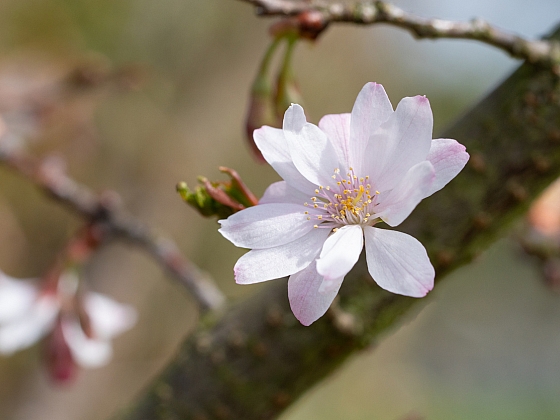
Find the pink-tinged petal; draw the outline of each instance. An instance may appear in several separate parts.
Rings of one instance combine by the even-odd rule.
[[[348,156],[350,164],[359,176],[371,175],[364,172],[364,158],[367,145],[371,136],[380,126],[384,122],[393,114],[393,107],[382,85],[370,82],[365,85],[359,93],[352,110],[350,135],[352,140],[349,144],[348,151]]]
[[[63,335],[70,349],[72,356],[76,363],[85,368],[96,368],[106,365],[110,360],[113,353],[111,343],[107,340],[92,339],[87,336],[82,329],[77,319],[62,319],[62,329]]]
[[[23,316],[30,311],[38,297],[39,293],[34,281],[30,280],[20,280],[12,278],[0,272],[0,324],[9,322]]]
[[[11,354],[16,351],[26,348],[32,345],[44,336],[49,331],[53,328],[55,320],[59,311],[59,302],[54,296],[46,295],[38,299],[28,312],[21,317],[0,327],[0,353],[5,354]]]
[[[300,120],[305,119],[303,108],[296,104],[292,104],[285,113],[284,122],[284,134],[287,140],[292,160],[296,168],[307,180],[316,185],[330,185],[333,180],[331,177],[336,169],[342,165],[339,163],[337,153],[327,136],[321,129],[311,123],[299,124]],[[297,121],[298,123],[290,123],[290,121]]]
[[[259,202],[259,204],[284,203],[302,204],[309,201],[312,195],[305,194],[298,190],[289,186],[285,181],[280,181],[272,184],[267,188]]]
[[[314,229],[301,238],[287,244],[273,248],[252,250],[239,259],[234,268],[236,282],[239,284],[250,284],[280,278],[293,274],[302,270],[310,264],[316,258],[329,234],[329,229]]]
[[[466,150],[465,146],[452,139],[433,139],[430,150],[426,159],[431,162],[435,170],[435,179],[430,189],[427,193],[426,197],[431,195],[444,187],[448,183],[463,169],[470,157]]]
[[[345,276],[356,263],[363,247],[363,233],[361,225],[346,225],[334,232],[325,242],[317,262],[317,270],[325,279],[325,283],[320,290],[322,291],[332,288],[331,283],[336,280]]]
[[[431,147],[433,120],[432,112],[427,98],[420,96],[403,98],[393,114],[372,135],[365,153],[366,159],[365,163],[367,175],[369,175],[374,183],[374,188],[380,191],[392,190],[412,166],[425,160]]]
[[[276,203],[272,204],[262,204],[242,210],[232,215],[227,219],[218,221],[221,225],[219,232],[236,246],[244,248],[257,249],[276,247],[298,239],[313,229],[313,223],[309,221],[304,213],[306,208],[302,205],[287,203]]]
[[[86,294],[84,301],[84,307],[91,323],[92,331],[96,338],[101,339],[109,339],[126,331],[134,326],[138,317],[137,312],[132,306],[121,304],[101,294],[91,292]]]
[[[343,277],[337,280],[338,287],[333,287],[321,294],[319,290],[323,281],[323,277],[317,273],[315,261],[305,269],[297,273],[290,276],[288,283],[288,295],[291,308],[296,318],[305,326],[309,326],[326,312],[335,298],[342,283]]]
[[[332,114],[323,116],[319,122],[318,125],[321,130],[326,133],[337,154],[341,166],[340,168],[343,173],[346,173],[351,165],[349,160],[350,134],[350,130],[351,114],[346,113],[344,114]]]
[[[384,229],[379,229],[368,226],[364,228],[366,256],[369,273],[380,287],[393,293],[414,297],[423,297],[433,288],[435,272],[424,247],[420,242],[411,236],[401,232]]]
[[[396,186],[389,192],[378,197],[379,204],[375,209],[375,216],[381,219],[391,226],[397,226],[405,220],[424,197],[430,189],[435,178],[435,172],[431,162],[424,161],[411,168]]]
[[[283,130],[266,126],[264,126],[254,131],[253,136],[256,144],[265,159],[282,178],[292,187],[304,192],[312,193],[316,186],[307,180],[296,168],[292,161],[289,151],[287,142]]]

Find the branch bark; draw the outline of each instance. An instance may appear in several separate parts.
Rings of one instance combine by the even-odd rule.
[[[410,32],[415,38],[423,39],[449,38],[474,40],[491,45],[504,51],[513,57],[522,59],[535,64],[539,64],[553,68],[556,73],[560,75],[560,42],[556,41],[536,40],[529,40],[519,36],[500,29],[479,18],[473,20],[469,22],[460,22],[438,19],[429,19],[417,16],[407,12],[390,3],[382,1],[361,1],[351,4],[339,2],[331,2],[320,0],[302,1],[282,0],[240,0],[255,5],[257,13],[262,16],[300,16],[298,23],[307,30],[316,32],[315,37],[331,23],[349,23],[370,25],[383,23],[399,27]]]
[[[153,383],[144,397],[119,418],[123,420],[190,419],[275,419],[286,407],[308,389],[338,368],[350,355],[378,341],[381,333],[398,325],[399,321],[414,305],[425,301],[391,294],[374,285],[367,273],[365,261],[361,260],[345,280],[337,306],[310,327],[302,327],[290,313],[285,280],[273,281],[251,298],[229,309],[220,319],[206,319],[197,332],[186,340],[171,364]],[[506,81],[447,131],[443,136],[458,139],[471,154],[470,164],[459,176],[440,192],[423,202],[400,229],[416,237],[425,245],[436,268],[438,284],[451,271],[466,263],[504,233],[513,220],[526,211],[532,199],[560,174],[560,80],[550,69],[524,64]],[[560,29],[554,36],[560,38]]]

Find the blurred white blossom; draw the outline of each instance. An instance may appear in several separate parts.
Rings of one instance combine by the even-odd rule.
[[[45,337],[46,341],[49,367],[55,379],[64,380],[70,377],[75,363],[81,367],[92,368],[102,366],[108,363],[112,355],[111,339],[129,329],[136,323],[137,312],[130,306],[121,304],[101,294],[92,292],[81,292],[78,279],[74,271],[64,271],[53,285],[33,279],[18,280],[0,272],[0,354],[8,355],[28,347]]]

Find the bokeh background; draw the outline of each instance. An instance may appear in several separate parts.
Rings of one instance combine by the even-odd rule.
[[[258,195],[278,176],[268,167],[255,163],[242,136],[250,84],[269,41],[267,29],[271,21],[255,17],[249,5],[233,0],[1,0],[0,5],[0,112],[18,135],[11,139],[40,157],[55,154],[67,160],[69,175],[97,190],[116,190],[126,209],[176,240],[185,255],[214,277],[229,297],[240,300],[260,286],[235,286],[231,267],[243,252],[220,237],[215,220],[203,219],[181,202],[173,187],[182,179],[193,185],[198,175],[219,179],[218,165],[235,167]],[[560,297],[542,284],[539,264],[523,254],[516,243],[506,237],[431,293],[424,308],[371,350],[353,358],[345,367],[304,396],[287,411],[282,420],[451,419],[560,419]],[[192,299],[145,254],[122,243],[103,248],[85,268],[89,287],[136,306],[141,311],[138,326],[115,341],[115,359],[105,368],[83,372],[71,386],[53,387],[42,368],[40,345],[0,361],[0,418],[10,420],[104,420],[126,405],[172,356],[176,346],[198,321]],[[314,123],[325,113],[349,112],[360,88],[368,81],[382,82],[395,105],[402,96],[427,94],[434,110],[436,134],[519,65],[502,52],[470,41],[415,41],[407,32],[384,26],[370,28],[342,25],[331,27],[316,44],[298,44],[295,66],[307,112]],[[41,276],[70,237],[81,225],[81,220],[34,189],[29,183],[0,167],[0,269],[15,277]],[[530,38],[548,33],[560,20],[559,0],[495,0],[491,1],[403,0],[394,3],[422,16],[464,20],[478,16]],[[40,118],[22,104],[36,96],[48,96],[51,84],[84,62],[108,71],[125,66],[135,74],[131,89],[112,86],[57,99]]]

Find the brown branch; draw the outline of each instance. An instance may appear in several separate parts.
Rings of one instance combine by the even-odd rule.
[[[26,178],[54,198],[64,204],[80,216],[92,223],[102,228],[106,235],[126,240],[144,249],[165,269],[191,293],[202,311],[219,310],[225,302],[225,297],[208,276],[201,272],[197,267],[182,256],[175,243],[170,239],[155,235],[147,226],[131,216],[119,211],[114,204],[116,202],[114,193],[98,195],[86,187],[77,183],[66,175],[62,166],[58,160],[48,159],[42,162],[25,155],[21,152],[10,149],[0,142],[0,162]]]
[[[410,32],[417,38],[422,39],[448,38],[474,40],[494,46],[508,53],[513,57],[525,60],[531,63],[544,65],[553,68],[556,73],[560,74],[560,42],[548,40],[528,40],[516,35],[501,30],[480,19],[474,19],[469,22],[459,22],[437,19],[429,19],[413,15],[389,3],[381,1],[364,1],[351,4],[318,0],[305,1],[275,0],[240,0],[255,5],[258,16],[300,16],[299,23],[305,28],[308,23],[311,31],[314,27],[319,31],[325,29],[328,24],[342,22],[369,25],[382,23],[397,26]]]
[[[395,328],[412,306],[430,299],[414,299],[385,292],[375,285],[368,274],[365,262],[362,258],[347,276],[341,289],[339,306],[309,327],[302,327],[290,312],[285,281],[279,280],[272,282],[255,296],[228,310],[217,323],[201,325],[197,333],[187,339],[172,363],[151,386],[149,392],[127,413],[120,416],[120,420],[206,419],[251,420],[277,418],[287,406],[311,387],[336,370],[348,357],[378,341],[389,328]],[[525,64],[498,88],[443,134],[466,145],[471,157],[469,166],[441,191],[423,201],[399,229],[411,234],[424,244],[436,269],[436,289],[446,275],[467,262],[504,234],[514,220],[526,211],[537,194],[560,175],[560,79],[547,69]]]

